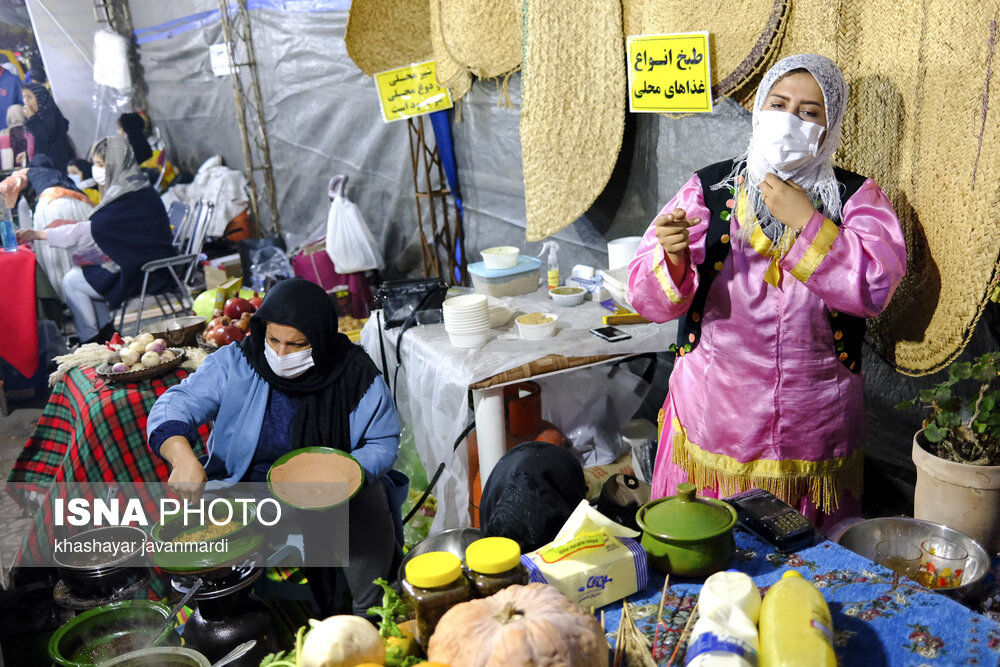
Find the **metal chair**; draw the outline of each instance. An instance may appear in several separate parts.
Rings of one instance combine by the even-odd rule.
[[[188,287],[201,255],[201,250],[214,213],[214,203],[206,200],[198,201],[193,214],[185,216],[179,227],[175,229],[174,245],[182,254],[172,257],[155,260],[145,263],[142,268],[143,277],[135,328],[136,336],[141,329],[146,295],[152,296],[163,315],[177,316],[193,309],[193,304]],[[169,289],[153,294],[147,292],[149,278],[155,271],[168,270],[174,283]],[[117,331],[123,331],[125,315],[128,310],[129,302],[135,298],[123,302],[118,318]],[[175,295],[182,308],[176,309],[169,298]],[[178,271],[183,271],[183,281],[178,274]],[[171,213],[175,211],[172,204]]]

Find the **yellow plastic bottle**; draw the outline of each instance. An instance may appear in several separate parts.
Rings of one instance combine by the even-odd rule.
[[[758,667],[836,667],[837,663],[832,643],[833,637],[833,625],[828,607],[821,593],[797,571],[790,570],[765,594],[760,610],[759,630],[760,648]]]

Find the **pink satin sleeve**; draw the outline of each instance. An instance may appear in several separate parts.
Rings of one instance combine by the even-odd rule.
[[[684,316],[699,285],[698,266],[704,261],[706,232],[708,228],[709,212],[705,204],[700,179],[695,174],[660,211],[658,215],[665,214],[677,208],[685,209],[688,219],[697,217],[702,219],[696,226],[689,228],[688,260],[684,276],[679,284],[671,277],[668,262],[655,234],[655,225],[651,223],[640,243],[635,256],[629,264],[627,298],[636,312],[653,322],[666,322]]]
[[[804,284],[832,310],[867,318],[879,315],[888,304],[906,269],[906,249],[901,227],[889,200],[873,180],[869,179],[843,206],[843,220],[830,244],[828,238],[833,224],[816,212],[781,262],[782,269],[795,275],[797,268],[800,275],[804,264],[813,267]]]

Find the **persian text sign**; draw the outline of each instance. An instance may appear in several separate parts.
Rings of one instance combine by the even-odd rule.
[[[629,108],[631,112],[686,113],[712,111],[710,63],[708,48],[709,35],[706,31],[665,35],[636,35],[627,37],[627,46],[629,93]]]
[[[433,60],[377,73],[374,76],[385,123],[405,118],[413,117],[453,107],[449,89],[439,85],[436,74],[436,64]]]

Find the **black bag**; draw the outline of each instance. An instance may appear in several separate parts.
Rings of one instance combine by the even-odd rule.
[[[402,325],[417,312],[427,310],[440,310],[449,286],[439,278],[420,278],[414,279],[387,281],[381,284],[375,296],[377,307],[382,309],[385,330]]]

